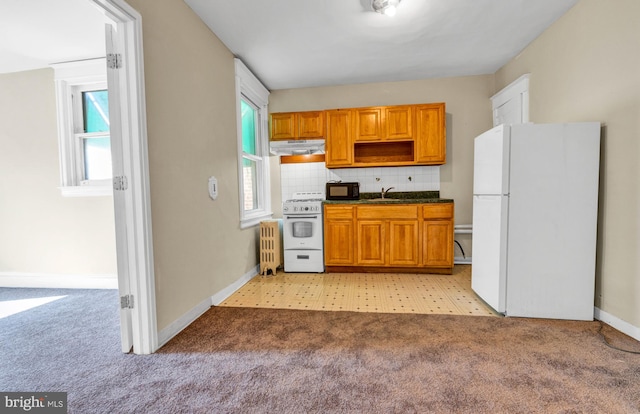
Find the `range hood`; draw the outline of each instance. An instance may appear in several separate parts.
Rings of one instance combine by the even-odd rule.
[[[309,139],[307,140],[293,140],[271,141],[270,144],[270,153],[276,155],[299,155],[320,154],[324,154],[325,146],[325,139]]]

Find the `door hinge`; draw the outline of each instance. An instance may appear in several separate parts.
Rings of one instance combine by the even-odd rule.
[[[122,55],[118,53],[116,54],[107,54],[107,67],[110,69],[118,69],[122,67]]]
[[[126,176],[114,176],[113,179],[113,189],[116,191],[123,191],[128,189],[128,181]]]
[[[134,299],[133,295],[129,294],[120,297],[120,301],[121,309],[133,309],[134,305]]]

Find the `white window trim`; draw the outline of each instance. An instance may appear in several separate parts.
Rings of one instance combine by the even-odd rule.
[[[100,182],[81,182],[80,172],[77,167],[78,163],[77,145],[74,143],[76,139],[74,128],[74,109],[71,97],[74,91],[81,87],[93,85],[104,89],[107,85],[106,58],[60,63],[50,65],[54,70],[58,127],[58,135],[60,170],[60,189],[63,196],[68,197],[103,196],[113,196],[113,185],[111,180],[100,180]]]
[[[240,228],[244,229],[258,225],[260,221],[273,218],[273,214],[271,206],[270,183],[270,174],[268,154],[268,100],[269,92],[240,59],[235,58],[236,97],[237,133],[238,157],[238,171],[240,211]],[[259,139],[259,145],[263,159],[258,185],[259,199],[263,204],[257,209],[247,213],[244,209],[242,161],[243,157],[242,142],[241,97],[244,96],[258,107],[259,121],[257,128]]]

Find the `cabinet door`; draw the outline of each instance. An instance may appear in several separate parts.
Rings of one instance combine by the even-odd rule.
[[[334,110],[330,111],[326,111],[327,131],[325,161],[328,168],[349,166],[353,164],[353,146],[351,138],[351,120],[352,115],[350,110]]]
[[[423,223],[423,265],[430,266],[453,267],[453,220],[425,220]]]
[[[391,220],[389,223],[390,234],[389,241],[389,265],[394,266],[417,266],[419,262],[418,248],[419,244],[419,226],[417,220]]]
[[[381,220],[357,220],[357,265],[376,265],[381,266],[385,264],[385,222]]]
[[[412,106],[393,106],[385,108],[385,116],[384,118],[386,126],[386,134],[385,139],[390,140],[395,140],[399,139],[404,140],[412,138]]]
[[[298,128],[298,138],[315,138],[324,137],[324,112],[320,111],[311,111],[307,112],[301,112],[297,114]]]
[[[270,140],[284,140],[295,139],[297,134],[296,125],[296,113],[274,113],[270,115]]]
[[[378,141],[384,139],[383,120],[384,113],[383,108],[360,108],[355,110],[355,124],[354,141]]]
[[[354,261],[353,246],[354,246],[353,229],[353,221],[350,219],[327,219],[325,223],[324,229],[325,265],[353,265]]]
[[[324,233],[325,265],[352,265],[355,263],[354,256],[354,207],[342,205],[324,205]]]
[[[422,164],[432,164],[437,165],[446,163],[446,139],[445,116],[445,104],[415,105],[416,126],[414,130],[416,150],[416,162]]]

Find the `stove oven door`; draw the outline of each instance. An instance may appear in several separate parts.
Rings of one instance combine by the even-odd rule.
[[[322,225],[322,217],[318,214],[295,216],[293,215],[285,216],[283,224],[284,246],[285,250],[323,250]]]

